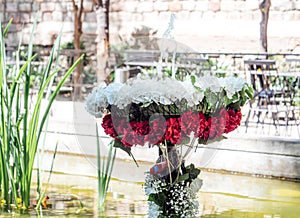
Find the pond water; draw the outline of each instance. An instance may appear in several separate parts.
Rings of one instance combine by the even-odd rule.
[[[202,171],[200,177],[204,183],[198,195],[199,205],[199,217],[206,218],[300,218],[300,183],[288,181],[264,178],[260,178],[253,176],[245,176]],[[143,184],[139,183],[122,181],[113,179],[111,182],[104,214],[97,214],[97,204],[96,179],[92,177],[84,177],[58,174],[53,176],[51,186],[47,190],[47,194],[50,198],[47,202],[48,208],[38,215],[33,211],[26,215],[15,213],[14,215],[1,213],[0,217],[116,217],[129,217],[134,218],[143,217],[147,217],[147,200],[143,190]],[[66,181],[81,181],[81,185],[55,185],[55,181],[59,181],[62,177]]]

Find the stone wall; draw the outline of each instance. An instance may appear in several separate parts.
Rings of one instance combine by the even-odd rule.
[[[157,32],[156,36],[161,37],[167,28],[171,13],[175,13],[178,17],[175,21],[175,28],[172,33],[176,40],[188,45],[198,51],[249,51],[256,52],[260,50],[259,33],[260,12],[258,8],[258,1],[252,0],[125,0],[111,0],[110,15],[111,43],[115,44],[120,42],[120,37],[124,40],[128,38],[135,29],[145,26]],[[8,41],[8,45],[16,45],[16,40],[24,22],[24,41],[27,42],[29,37],[30,27],[37,13],[38,20],[37,31],[36,44],[44,45],[48,45],[52,44],[54,39],[63,25],[63,42],[72,41],[73,35],[73,10],[71,0],[6,0],[6,10],[5,19],[14,18],[14,21]],[[289,51],[295,48],[300,41],[300,28],[298,28],[298,21],[300,17],[300,1],[294,0],[272,0],[269,24],[269,51]],[[94,48],[96,28],[96,16],[93,10],[93,5],[92,0],[84,0],[83,29],[84,34],[82,38],[88,48]],[[0,16],[3,20],[4,4],[4,0],[0,4]]]

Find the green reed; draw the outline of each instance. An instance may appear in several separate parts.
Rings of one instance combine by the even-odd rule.
[[[59,70],[51,66],[54,60],[58,58],[60,35],[57,39],[48,58],[39,86],[35,90],[32,83],[32,69],[31,64],[35,57],[33,54],[33,41],[36,22],[33,26],[28,49],[28,56],[27,60],[23,65],[19,65],[20,62],[18,56],[19,48],[16,52],[16,64],[9,72],[13,75],[10,81],[7,76],[9,69],[6,58],[5,37],[8,33],[11,20],[2,32],[2,24],[0,23],[0,92],[1,99],[0,102],[0,168],[0,203],[4,204],[7,208],[21,208],[28,209],[30,206],[30,190],[35,159],[39,142],[52,104],[62,87],[77,65],[82,60],[82,56],[70,67],[59,82],[47,101],[44,101],[44,96]],[[34,90],[36,93],[33,97]]]
[[[101,157],[101,148],[99,136],[98,131],[98,124],[96,124],[96,128],[97,146],[97,160],[98,180],[98,210],[101,212],[105,211],[104,210],[104,205],[109,185],[113,168],[116,155],[116,149],[114,146],[114,141],[113,141],[108,145],[109,147],[108,154],[107,158]]]

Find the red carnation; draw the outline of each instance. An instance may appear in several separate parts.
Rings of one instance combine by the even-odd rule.
[[[170,142],[174,144],[182,142],[181,141],[181,118],[169,118],[167,121],[167,127],[165,137],[165,139],[170,141]]]
[[[132,147],[135,144],[137,144],[135,138],[135,133],[132,131],[128,131],[127,133],[126,131],[121,141],[124,145],[128,147]]]
[[[221,109],[217,115],[212,117],[209,117],[206,122],[203,119],[202,123],[205,123],[202,128],[202,135],[200,132],[199,137],[201,138],[205,141],[207,141],[209,139],[217,139],[221,137],[225,130],[226,124],[226,111],[225,109]]]
[[[236,129],[240,124],[242,119],[242,115],[240,110],[237,111],[233,110],[229,110],[227,111],[226,120],[226,124],[225,133],[228,133]]]
[[[118,136],[124,135],[129,129],[131,129],[129,122],[125,119],[124,118],[120,118],[115,120],[114,121],[114,125],[116,132]]]
[[[210,131],[209,137],[212,139],[216,139],[220,137],[221,137],[225,130],[226,124],[226,114],[227,114],[225,109],[221,109],[218,114],[218,115],[211,118],[211,122]]]
[[[148,135],[146,137],[146,141],[148,141],[150,145],[156,145],[161,143],[165,140],[164,135],[165,137],[166,127],[165,120],[155,119],[157,120],[153,120],[150,125],[150,131]]]
[[[189,135],[193,132],[196,136],[198,133],[199,128],[199,124],[200,114],[197,112],[192,111],[188,111],[184,113],[183,113],[181,117],[181,122],[182,124],[181,129],[182,127],[182,131],[185,135]]]
[[[211,118],[210,117],[207,121],[206,119],[204,123],[205,125],[203,129],[203,131],[201,135],[199,135],[199,138],[204,139],[202,140],[207,141],[209,137],[210,133],[211,122]]]
[[[150,129],[149,123],[146,121],[139,122],[133,121],[129,123],[131,124],[130,125],[136,134],[137,133],[139,135],[147,135],[149,133]]]
[[[203,134],[208,125],[208,121],[206,119],[205,115],[201,112],[199,112],[198,115],[198,126],[199,124],[198,132],[196,136],[198,137],[202,137]]]
[[[104,128],[104,132],[108,135],[114,138],[118,135],[117,134],[115,130],[113,125],[112,118],[111,114],[108,114],[104,116],[102,122],[102,127]]]

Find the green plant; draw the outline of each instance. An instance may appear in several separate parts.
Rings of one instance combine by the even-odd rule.
[[[30,205],[31,184],[35,157],[44,127],[52,104],[66,80],[71,74],[77,65],[82,60],[82,56],[70,67],[49,97],[48,101],[43,101],[44,94],[52,83],[54,78],[59,71],[58,69],[52,69],[52,65],[53,61],[58,55],[60,36],[56,40],[51,52],[40,82],[35,99],[33,104],[31,104],[33,91],[32,84],[32,72],[31,63],[36,55],[32,55],[33,45],[33,33],[36,26],[36,22],[33,26],[28,47],[28,54],[26,62],[20,66],[19,55],[20,45],[16,56],[16,64],[11,75],[14,75],[10,83],[7,82],[7,67],[5,41],[5,36],[7,35],[9,27],[12,21],[11,20],[2,32],[2,25],[0,22],[0,93],[1,97],[0,104],[0,109],[1,113],[0,120],[0,192],[0,199],[7,208],[11,207],[28,209]]]
[[[97,154],[98,184],[98,209],[99,211],[103,211],[106,197],[111,177],[112,171],[114,164],[116,153],[116,149],[113,144],[115,144],[113,140],[109,145],[109,149],[107,158],[101,158],[101,147],[99,139],[98,130],[98,126],[96,123],[97,148]]]

